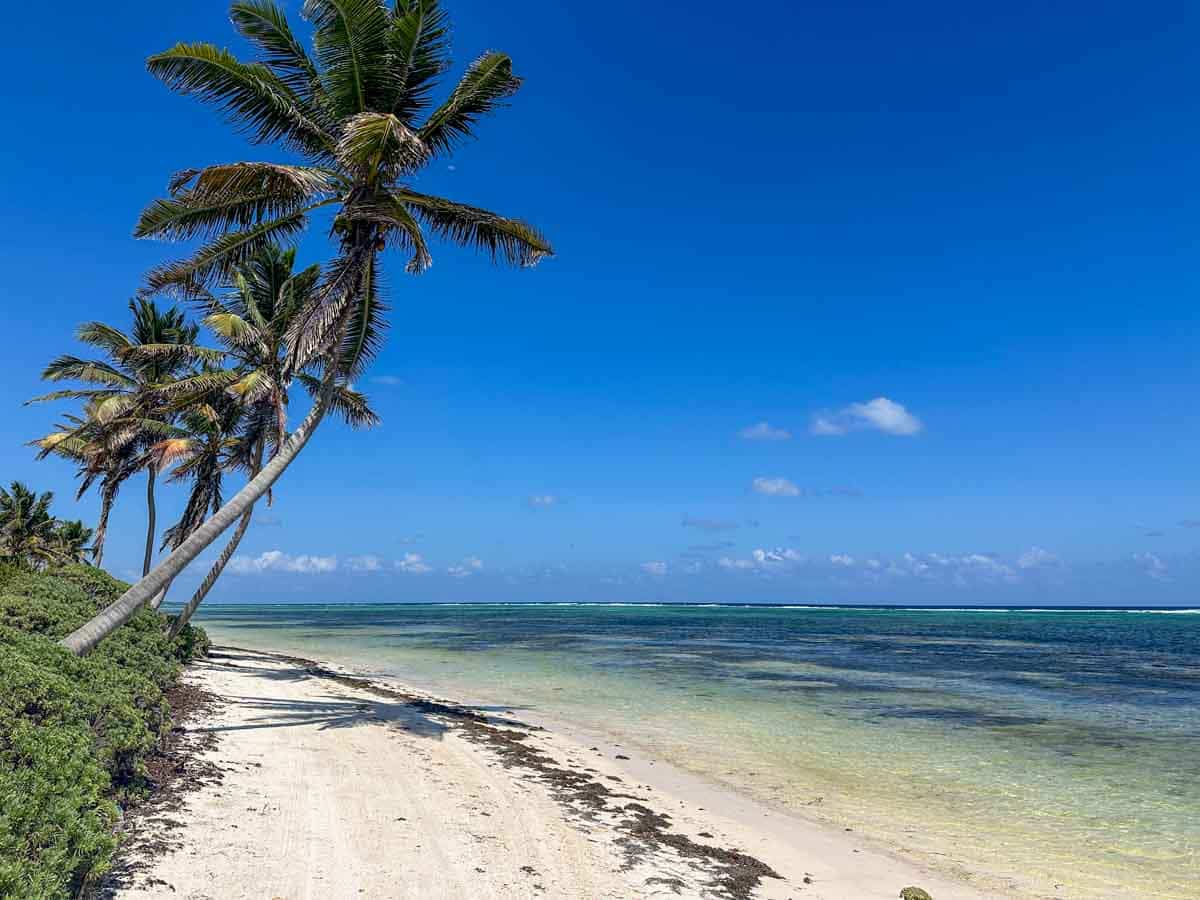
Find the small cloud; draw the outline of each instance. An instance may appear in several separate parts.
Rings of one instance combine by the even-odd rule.
[[[545,508],[555,505],[560,501],[557,496],[550,494],[541,494],[537,495],[532,495],[527,498],[528,505],[535,508]]]
[[[902,405],[884,397],[879,397],[867,402],[851,404],[836,412],[816,414],[810,426],[810,433],[819,436],[832,436],[843,435],[853,430],[871,429],[894,435],[909,436],[918,434],[923,428],[922,422]]]
[[[755,492],[769,496],[778,496],[795,497],[801,495],[801,490],[792,482],[786,478],[778,477],[769,478],[765,477],[758,477],[753,480],[752,487]]]
[[[371,383],[383,386],[401,386],[404,382],[400,377],[389,375],[375,375],[368,379]]]
[[[1017,567],[1024,570],[1039,568],[1047,566],[1054,566],[1059,564],[1059,558],[1054,554],[1040,547],[1034,546],[1019,556],[1016,561]]]
[[[231,573],[239,575],[251,575],[278,572],[305,574],[322,574],[335,571],[338,566],[336,556],[321,556],[305,555],[293,556],[278,550],[268,550],[256,557],[235,557],[229,564]]]
[[[255,527],[280,527],[284,524],[281,517],[268,513],[261,513],[253,517],[253,523]]]
[[[1178,524],[1182,527],[1191,529],[1192,528],[1200,528],[1200,519],[1183,519]]]
[[[687,528],[694,528],[698,530],[709,532],[717,532],[738,529],[738,523],[730,521],[715,519],[693,517],[689,515],[685,514],[682,519],[681,526]]]
[[[452,172],[457,170],[457,166],[453,164],[450,164],[446,166],[447,170]]]
[[[668,572],[668,566],[666,562],[660,561],[650,561],[641,564],[640,568],[648,574],[655,576],[665,576]]]
[[[1148,577],[1157,581],[1169,581],[1168,567],[1159,557],[1152,553],[1135,553],[1132,558],[1143,570]]]
[[[829,564],[840,567],[849,567],[853,566],[855,562],[854,557],[844,554],[834,554],[829,557]]]
[[[452,577],[459,578],[465,578],[477,573],[483,569],[483,562],[480,558],[473,556],[468,556],[463,559],[461,564],[449,567],[446,572]]]
[[[757,441],[778,441],[789,440],[792,436],[790,431],[772,426],[767,422],[763,421],[747,427],[738,432],[741,439]]]
[[[1158,530],[1152,530],[1145,532],[1145,537],[1156,538],[1165,536],[1165,532]]]
[[[425,574],[432,571],[432,567],[425,562],[420,554],[412,553],[407,553],[400,559],[395,561],[394,566],[397,570],[405,574]]]
[[[404,536],[399,538],[398,542],[402,545],[412,545],[424,540],[425,536],[424,533],[418,533],[414,535]]]
[[[359,572],[373,572],[382,571],[384,567],[384,562],[380,557],[370,554],[349,557],[346,561],[348,566],[352,571]]]

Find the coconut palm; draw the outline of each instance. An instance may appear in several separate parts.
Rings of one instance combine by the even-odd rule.
[[[19,481],[14,481],[7,490],[0,486],[0,557],[36,566],[43,564],[52,558],[56,523],[49,511],[53,498],[53,492],[36,493]]]
[[[161,411],[148,407],[149,390],[178,377],[190,367],[189,357],[181,349],[195,342],[199,327],[189,322],[176,306],[161,311],[152,299],[140,298],[129,303],[134,323],[128,333],[102,322],[86,322],[76,331],[78,340],[103,351],[107,359],[86,360],[72,355],[62,355],[51,362],[41,375],[46,381],[80,381],[87,387],[55,391],[33,399],[29,403],[63,399],[82,399],[91,407],[75,436],[87,440],[105,440],[98,432],[110,428],[120,446],[143,447],[159,437],[165,418]],[[153,556],[157,512],[155,491],[158,469],[152,459],[143,458],[146,473],[147,530],[142,574],[148,573]],[[134,353],[140,346],[179,347],[179,352],[140,356]],[[62,446],[58,454],[85,453],[85,447],[48,436]]]
[[[71,563],[83,563],[87,554],[92,551],[91,543],[94,531],[78,520],[69,521],[58,521],[52,536],[53,553],[56,563],[62,564]]]
[[[330,211],[336,252],[311,300],[288,331],[290,371],[298,373],[322,367],[322,382],[308,415],[261,472],[144,579],[62,643],[82,654],[127,620],[265,493],[304,447],[329,407],[340,379],[358,378],[381,344],[384,323],[379,254],[390,246],[406,253],[408,272],[420,272],[431,263],[425,231],[516,265],[532,265],[552,251],[546,240],[531,225],[470,205],[423,193],[412,187],[419,169],[470,139],[480,118],[503,105],[521,85],[506,54],[489,52],[476,59],[442,103],[433,105],[434,88],[448,66],[448,19],[435,0],[397,0],[390,8],[378,0],[306,0],[302,13],[313,24],[312,56],[292,31],[283,10],[268,0],[240,0],[231,7],[232,24],[260,52],[260,60],[248,64],[209,43],[180,44],[148,60],[149,71],[175,90],[221,107],[231,121],[258,143],[277,143],[303,160],[295,164],[241,162],[182,171],[169,182],[169,196],[150,205],[141,216],[134,234],[171,240],[203,239],[202,247],[189,257],[151,271],[148,287],[191,295],[226,278],[267,244],[296,236],[319,209]]]
[[[39,459],[51,454],[70,460],[78,465],[77,476],[81,481],[75,499],[80,499],[93,485],[98,483],[100,510],[91,546],[92,564],[101,565],[106,537],[108,519],[120,489],[124,482],[142,468],[144,459],[141,445],[152,432],[151,426],[159,423],[142,422],[125,417],[104,421],[97,414],[98,401],[89,401],[84,407],[82,416],[67,414],[65,423],[59,423],[55,431],[31,443],[40,448]]]

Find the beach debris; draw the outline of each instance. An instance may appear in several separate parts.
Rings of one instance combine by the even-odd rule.
[[[618,760],[627,760],[631,759],[628,756],[620,754],[616,754],[614,758]]]
[[[933,900],[932,896],[922,888],[914,886],[904,887],[900,892],[900,900]]]

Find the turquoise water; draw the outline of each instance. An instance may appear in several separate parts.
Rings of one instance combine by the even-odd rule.
[[[765,800],[884,839],[937,864],[1010,877],[1046,896],[1200,898],[1200,611],[965,610],[581,605],[382,605],[212,606],[201,620],[217,641],[297,652],[345,662],[473,701],[529,709],[591,728]]]

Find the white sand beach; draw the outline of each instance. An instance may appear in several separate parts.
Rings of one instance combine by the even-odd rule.
[[[185,723],[188,729],[213,733],[218,739],[194,764],[217,765],[223,778],[185,796],[181,810],[141,824],[143,833],[160,828],[177,849],[148,861],[114,895],[125,900],[168,897],[185,900],[383,898],[530,898],[736,897],[895,900],[904,886],[919,885],[938,900],[974,900],[1005,895],[1003,885],[971,886],[922,868],[855,835],[767,809],[652,760],[621,758],[620,748],[582,745],[548,729],[509,727],[514,717],[485,711],[486,720],[452,705],[406,697],[386,687],[333,676],[288,657],[225,648],[189,669],[186,680],[221,698],[213,712]]]

